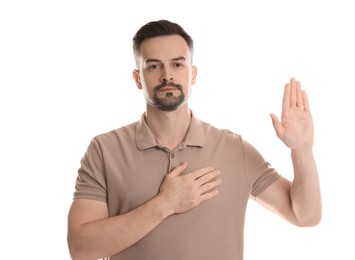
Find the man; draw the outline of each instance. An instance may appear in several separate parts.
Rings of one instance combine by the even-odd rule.
[[[321,218],[321,199],[316,164],[312,153],[313,139],[313,124],[306,93],[301,90],[299,81],[293,78],[285,85],[281,123],[272,113],[272,120],[277,136],[290,148],[295,178],[290,182],[277,173],[255,148],[238,135],[228,130],[218,129],[196,118],[189,107],[188,100],[197,75],[197,70],[193,63],[193,40],[179,25],[162,19],[142,26],[133,39],[133,44],[136,66],[133,76],[138,89],[142,90],[146,100],[146,110],[139,121],[96,137],[91,142],[81,162],[73,200],[68,219],[68,244],[72,259],[97,259],[111,256],[110,259],[153,260],[214,260],[243,260],[243,234],[246,206],[250,197],[295,225],[302,226],[312,226],[318,224]]]

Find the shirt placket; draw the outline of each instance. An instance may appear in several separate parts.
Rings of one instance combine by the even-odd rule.
[[[178,146],[172,151],[167,151],[168,159],[169,160],[168,167],[168,173],[169,173],[176,167],[180,164],[182,163],[182,162],[179,155],[183,150],[185,147],[185,145],[183,143]]]

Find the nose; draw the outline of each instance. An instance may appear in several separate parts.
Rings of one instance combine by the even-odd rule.
[[[162,70],[161,82],[168,81],[168,82],[173,81],[173,77],[172,73],[168,68],[164,68],[163,72]]]

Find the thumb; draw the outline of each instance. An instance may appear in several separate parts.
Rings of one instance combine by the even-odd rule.
[[[270,114],[271,120],[272,118],[272,123],[278,137],[279,136],[280,136],[282,130],[282,126],[277,116],[273,114]]]
[[[181,174],[185,169],[186,171],[187,166],[187,162],[184,162],[182,163],[173,169],[169,174],[171,176],[177,176]]]

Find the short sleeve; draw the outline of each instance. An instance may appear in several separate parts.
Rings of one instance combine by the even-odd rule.
[[[243,140],[243,145],[245,165],[245,169],[248,181],[251,188],[251,194],[255,197],[264,191],[268,187],[277,180],[280,176],[276,170],[271,167],[270,163],[266,161],[260,153],[249,143]]]
[[[106,180],[104,162],[102,154],[99,144],[94,137],[81,160],[81,163],[76,181],[74,196],[74,199],[90,199],[102,201],[107,202],[107,184]]]

